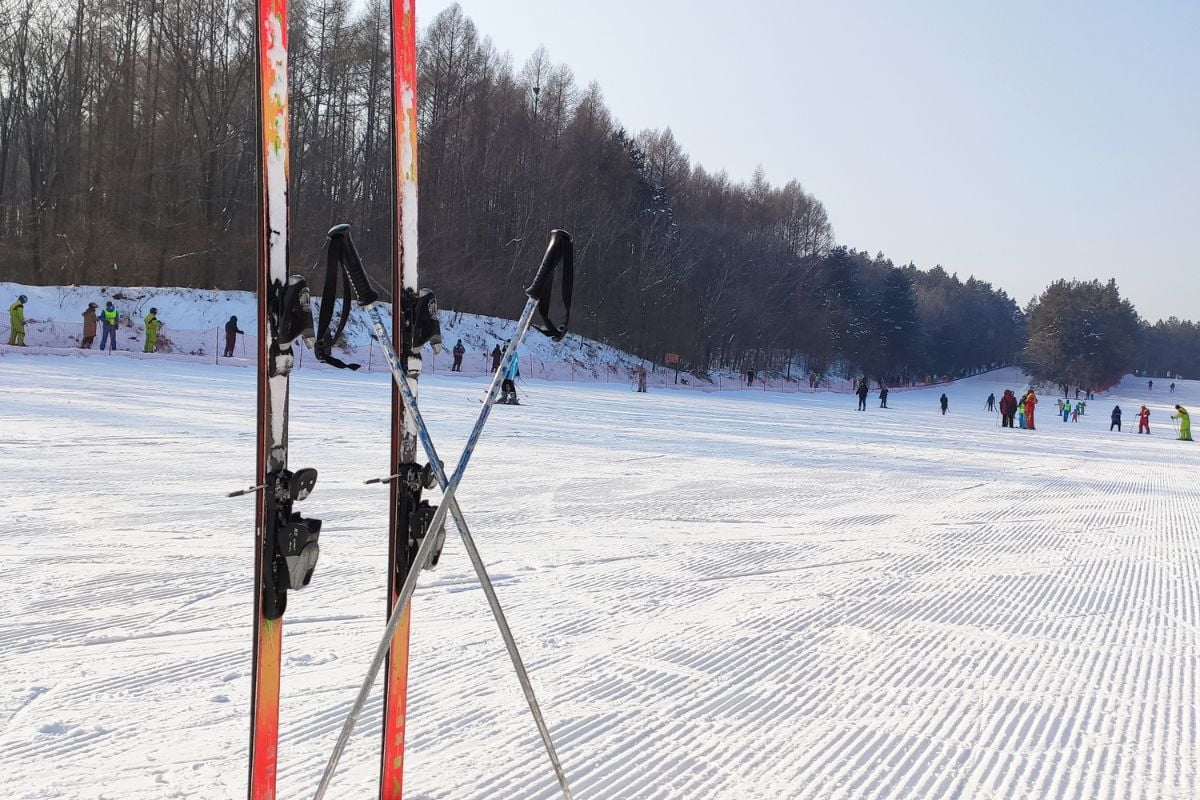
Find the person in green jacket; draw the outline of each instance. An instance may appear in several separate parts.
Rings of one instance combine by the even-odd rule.
[[[1180,405],[1176,405],[1175,408],[1177,413],[1171,416],[1171,420],[1180,419],[1179,430],[1179,440],[1188,441],[1193,441],[1190,429],[1190,416],[1188,411]]]
[[[25,333],[24,302],[27,302],[27,297],[22,294],[18,298],[10,307],[10,335],[8,341],[8,345],[22,346],[26,346],[24,341]]]
[[[149,353],[154,352],[157,340],[158,332],[163,323],[156,316],[157,312],[157,308],[151,308],[144,320],[146,338],[145,339],[144,353]]]

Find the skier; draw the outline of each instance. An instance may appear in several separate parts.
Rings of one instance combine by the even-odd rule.
[[[1148,390],[1151,391],[1153,390],[1153,380],[1151,379],[1149,380],[1148,381]]]
[[[1017,408],[1017,401],[1015,395],[1012,390],[1006,389],[1004,392],[999,404],[999,408],[1002,419],[1002,427],[1014,428],[1014,420]]]
[[[865,411],[866,407],[866,400],[869,390],[867,383],[864,379],[859,382],[856,392],[858,397],[858,406],[857,410],[861,411]]]
[[[94,302],[90,302],[82,314],[83,322],[83,334],[80,345],[81,349],[90,349],[94,341],[96,334],[98,321],[97,312],[98,305]]]
[[[493,373],[498,370],[502,356],[502,351],[499,344],[497,343],[491,352],[492,362],[492,366],[491,370]]]
[[[1118,432],[1121,432],[1121,424],[1122,412],[1119,405],[1114,407],[1113,411],[1111,413],[1110,433],[1115,427]]]
[[[994,393],[990,393],[987,399],[986,404],[986,410],[990,412],[995,412],[996,400],[994,396]]]
[[[519,405],[514,381],[520,375],[518,359],[514,357],[511,361],[506,372],[502,385],[502,394],[501,399],[497,402],[505,404]]]
[[[755,378],[755,370],[751,369],[746,371],[746,378],[748,387],[752,386]]]
[[[102,330],[100,350],[104,350],[107,341],[110,353],[115,350],[117,325],[119,321],[119,313],[115,308],[112,301],[107,301],[105,307],[100,314],[100,320],[102,324]]]
[[[880,392],[879,391],[880,407],[883,408],[888,408],[887,403],[887,398],[889,393],[889,389],[885,386],[881,385]]]
[[[637,375],[637,391],[640,393],[647,393],[647,374],[644,365],[639,365]]]
[[[225,325],[225,345],[223,353],[223,357],[233,357],[237,334],[244,334],[244,331],[239,329],[236,315],[232,315]]]
[[[1061,412],[1063,421],[1065,423],[1069,421],[1072,408],[1069,400],[1063,403]]]
[[[8,345],[21,346],[26,346],[24,341],[25,333],[25,328],[24,305],[27,301],[28,297],[22,293],[10,306],[10,335],[8,341]]]
[[[1034,415],[1035,407],[1038,401],[1035,391],[1031,388],[1027,393],[1025,399],[1025,412],[1027,428],[1031,430],[1035,429],[1034,420]]]
[[[940,397],[939,400],[941,410],[941,414],[943,415],[947,414],[949,401],[947,395],[943,392]]]
[[[1079,404],[1076,404],[1070,415],[1070,421],[1077,424],[1080,413],[1080,408]]]
[[[1026,422],[1024,396],[1017,403],[1017,413],[1018,427],[1023,430],[1026,429]]]
[[[1149,434],[1150,432],[1149,420],[1150,416],[1150,412],[1147,406],[1142,405],[1138,417],[1139,421],[1138,430],[1138,434],[1144,433]]]
[[[1190,416],[1188,411],[1178,403],[1175,407],[1177,413],[1170,418],[1180,420],[1179,429],[1179,440],[1186,441],[1193,441],[1190,429]]]
[[[462,360],[465,353],[465,347],[460,337],[456,343],[452,351],[453,353],[453,363],[451,371],[461,371]]]
[[[1169,386],[1169,394],[1173,394],[1175,390],[1175,384],[1173,381]]]
[[[145,330],[145,336],[144,353],[151,353],[155,351],[157,340],[158,332],[163,323],[157,317],[157,308],[151,308],[148,315],[144,318]]]

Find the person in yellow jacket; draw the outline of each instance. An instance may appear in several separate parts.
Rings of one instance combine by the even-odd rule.
[[[154,352],[157,340],[158,332],[163,323],[157,317],[157,308],[151,308],[148,314],[144,319],[145,331],[145,339],[144,352],[149,353]]]
[[[99,316],[102,327],[101,343],[99,349],[103,351],[107,342],[110,353],[115,349],[117,328],[119,323],[119,313],[115,308],[112,301],[107,301],[104,309],[102,309]]]
[[[1190,416],[1188,411],[1180,405],[1176,405],[1175,408],[1177,413],[1171,416],[1171,420],[1180,419],[1179,430],[1179,440],[1188,441],[1193,441],[1190,429]]]
[[[24,341],[25,331],[24,302],[27,302],[27,297],[22,294],[18,298],[10,307],[10,333],[8,341],[8,345],[22,346],[26,346]]]

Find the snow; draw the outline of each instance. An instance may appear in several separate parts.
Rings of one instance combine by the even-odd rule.
[[[256,350],[257,306],[253,292],[166,287],[114,287],[104,286],[46,287],[0,282],[0,299],[26,294],[27,341],[31,348],[52,348],[64,356],[97,355],[99,350],[84,353],[76,349],[82,332],[81,314],[90,301],[102,306],[111,299],[122,316],[117,356],[140,358],[144,338],[142,321],[151,307],[158,308],[158,318],[165,323],[160,335],[160,351],[149,358],[252,366]],[[605,344],[570,333],[561,343],[539,334],[530,334],[520,348],[523,376],[552,377],[564,380],[614,381],[627,386],[633,369],[643,361],[635,356]],[[428,346],[424,352],[425,370],[450,371],[454,343],[461,337],[467,350],[463,363],[464,376],[490,375],[490,350],[515,334],[516,321],[440,309],[444,348],[436,357]],[[375,371],[386,372],[387,366],[377,346],[372,344],[372,325],[368,314],[355,307],[345,331],[343,356]],[[224,342],[224,324],[233,315],[246,336],[239,336],[234,359],[219,358]],[[388,330],[392,329],[391,306],[381,302],[378,307]],[[299,352],[300,366],[306,369],[318,365],[309,352]],[[521,294],[514,298],[513,315],[519,314],[527,299]],[[7,340],[7,316],[0,320],[1,343]]]
[[[1038,431],[1002,430],[982,406],[988,392],[1023,386],[1012,371],[890,396],[891,410],[854,411],[854,397],[827,394],[631,392],[627,385],[531,381],[522,407],[496,407],[458,494],[518,640],[577,798],[1193,798],[1200,794],[1197,677],[1200,648],[1200,519],[1196,445],[1171,440],[1170,404],[1200,405],[1200,383],[1181,380],[1175,397],[1132,378],[1092,402],[1078,424],[1061,423],[1044,395]],[[255,372],[176,361],[0,355],[0,471],[8,479],[0,506],[0,665],[0,766],[6,798],[244,798],[252,604],[253,500],[223,495],[253,482]],[[284,626],[279,796],[310,797],[384,626],[387,489],[362,483],[385,473],[389,386],[383,374],[300,371],[292,382],[291,465],[322,472],[302,511],[325,521],[313,585],[291,595]],[[406,790],[410,798],[555,798],[557,786],[470,565],[452,532],[440,567],[424,575],[414,601]],[[422,406],[448,468],[472,425],[486,381],[438,374],[422,378]],[[334,779],[331,798],[374,796],[380,717],[378,686]],[[1108,432],[1108,410],[1119,401],[1128,421],[1151,399],[1153,435]],[[951,414],[936,411],[944,388]]]

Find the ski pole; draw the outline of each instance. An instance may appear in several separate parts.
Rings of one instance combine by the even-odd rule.
[[[544,316],[549,303],[548,289],[559,261],[564,263],[563,288],[568,307],[573,276],[573,248],[570,235],[560,230],[552,231],[549,245],[537,274],[526,292],[529,299],[518,322],[516,335],[511,339],[493,376],[487,396],[452,476],[448,480],[418,409],[416,398],[391,346],[376,303],[379,297],[371,286],[350,239],[348,225],[339,225],[329,232],[330,239],[344,236],[348,246],[348,259],[343,263],[358,302],[371,318],[375,332],[395,379],[406,409],[416,424],[419,438],[443,491],[443,497],[422,539],[387,623],[383,637],[341,731],[313,799],[323,798],[388,652],[392,638],[414,593],[418,575],[430,558],[448,512],[454,511],[455,522],[494,614],[565,797],[569,800],[573,797],[522,661],[493,587],[455,499],[455,493],[494,403],[502,381],[521,341],[531,327],[534,311],[541,307]],[[565,323],[560,329],[538,328],[559,339],[567,331]]]

